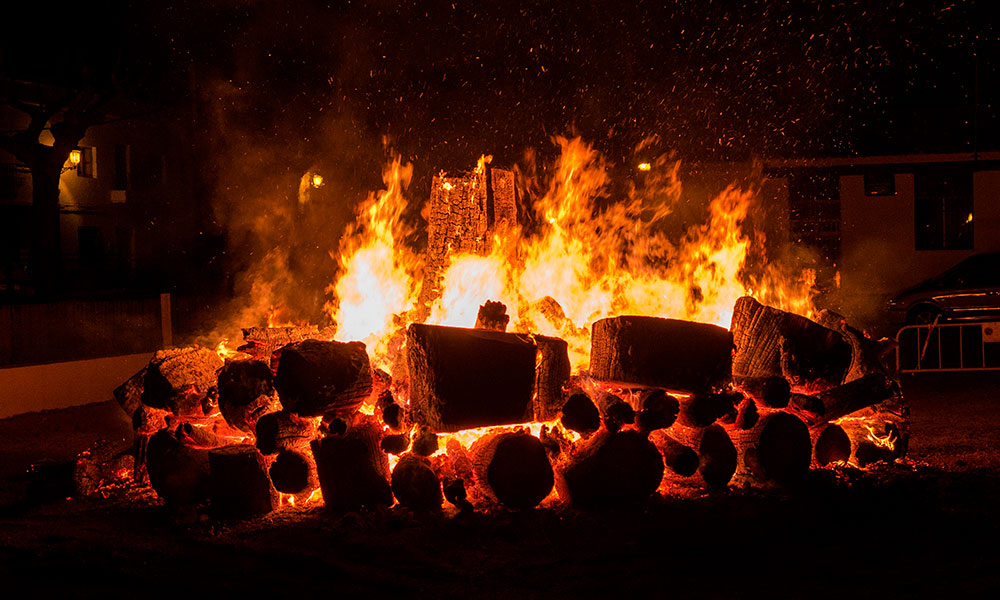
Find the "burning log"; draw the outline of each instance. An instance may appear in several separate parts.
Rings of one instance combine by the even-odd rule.
[[[757,424],[747,431],[733,431],[733,440],[742,459],[742,465],[746,472],[757,479],[785,483],[797,481],[808,471],[812,457],[812,444],[808,428],[803,421],[791,414],[781,411],[773,411],[763,414]]]
[[[873,340],[857,329],[849,325],[843,316],[827,309],[820,312],[818,316],[818,322],[822,325],[840,333],[852,349],[852,357],[850,367],[845,378],[845,382],[850,382],[872,373],[888,374],[882,359],[895,348],[896,342],[889,340]]]
[[[113,391],[113,395],[119,405],[128,416],[132,418],[137,410],[142,406],[142,394],[147,367],[144,367],[119,386]]]
[[[586,435],[597,431],[600,427],[601,421],[600,412],[588,396],[580,391],[571,395],[562,408],[561,423],[567,429]]]
[[[750,296],[739,298],[735,304],[731,327],[736,350],[733,360],[733,375],[747,377],[783,376],[794,386],[812,388],[830,387],[842,383],[851,361],[851,350],[840,334],[801,316],[762,305]]]
[[[825,466],[837,462],[845,462],[849,460],[852,452],[851,439],[841,426],[834,424],[828,424],[811,429],[810,434],[813,447],[813,458],[818,466]]]
[[[737,451],[732,439],[727,431],[720,425],[714,424],[704,428],[691,428],[676,423],[670,430],[670,436],[682,444],[695,449],[698,455],[699,462],[697,471],[708,489],[721,489],[726,487],[732,479],[737,469],[738,463]]]
[[[425,457],[429,457],[438,451],[439,447],[439,442],[438,435],[425,426],[421,426],[418,430],[412,441],[413,453],[418,456]]]
[[[478,427],[529,422],[532,416],[532,399],[536,373],[536,346],[524,336],[490,331],[418,324],[411,324],[407,331],[407,345],[410,392],[410,405],[413,419],[437,432],[451,432]]]
[[[307,450],[301,449],[285,449],[278,453],[268,472],[273,485],[277,491],[298,496],[303,496],[310,493],[319,486],[315,460]]]
[[[197,347],[175,348],[157,351],[148,365],[143,383],[142,403],[154,408],[169,409],[174,415],[193,415],[200,416],[206,413],[205,406],[211,402],[209,394],[214,392],[216,381],[216,372],[223,366],[223,362],[212,349]]]
[[[489,245],[494,230],[516,224],[516,191],[513,171],[498,169],[484,163],[473,172],[458,176],[437,176],[432,179],[428,209],[427,248],[425,258],[425,276],[420,295],[420,303],[425,303],[439,295],[439,279],[449,265],[450,257],[455,254],[466,253],[483,255],[489,251]]]
[[[386,453],[394,455],[401,455],[410,447],[410,439],[408,434],[396,434],[383,437],[380,443],[380,448]]]
[[[272,357],[281,347],[310,339],[330,341],[334,339],[335,329],[327,328],[321,331],[315,326],[276,327],[253,327],[242,329],[244,343],[237,351],[248,354],[254,359],[264,361],[271,365]]]
[[[388,479],[388,457],[379,449],[380,427],[367,423],[350,429],[342,436],[332,436],[310,442],[317,467],[317,473],[325,504],[329,509],[339,512],[373,508],[377,506],[390,506],[393,502],[392,492]]]
[[[485,436],[476,441],[470,450],[478,483],[492,498],[511,509],[529,509],[538,505],[552,490],[554,483],[553,470],[541,441],[529,433],[518,431]]]
[[[147,448],[147,468],[150,484],[159,497],[167,504],[176,507],[201,504],[209,498],[210,490],[210,476],[208,451],[190,448],[180,443],[169,430],[165,429],[151,436]]]
[[[687,427],[702,428],[709,426],[728,413],[735,412],[736,403],[744,398],[738,393],[725,393],[703,392],[681,398],[677,422]]]
[[[678,399],[660,389],[653,389],[645,392],[641,395],[639,403],[640,409],[636,417],[640,431],[647,433],[655,430],[668,428],[677,420],[680,408]]]
[[[272,371],[266,362],[258,360],[227,360],[218,375],[219,408],[227,423],[236,428],[249,433],[255,430],[257,420],[265,414],[279,410],[280,406],[274,391]]]
[[[615,432],[620,430],[625,425],[635,423],[635,412],[631,405],[618,396],[613,394],[605,394],[600,401],[600,411],[603,416],[604,423],[606,428],[610,432]]]
[[[217,435],[205,426],[194,425],[189,422],[183,422],[178,424],[174,431],[175,437],[183,444],[192,448],[205,449],[209,450],[221,447],[229,444],[229,441],[222,437]]]
[[[787,380],[782,376],[766,376],[762,377],[734,377],[734,386],[746,395],[750,397],[762,407],[773,408],[783,408],[788,405],[790,396],[790,386]]]
[[[744,398],[738,408],[734,426],[736,429],[745,430],[752,429],[759,420],[760,417],[756,402],[751,398]]]
[[[558,338],[535,334],[531,336],[537,348],[537,361],[535,379],[534,421],[548,421],[556,418],[564,402],[564,387],[568,383],[571,373],[571,366],[568,354],[568,345],[566,341]]]
[[[282,348],[276,373],[275,382],[283,407],[287,410],[301,416],[312,417],[325,415],[346,416],[355,413],[372,391],[373,379],[365,344],[358,342],[343,342],[306,340]]]
[[[725,329],[712,325],[678,320],[639,316],[623,316],[599,320],[592,325],[591,373],[595,379],[625,382],[681,390],[702,390],[729,382],[731,376],[732,354],[732,335]]]
[[[871,373],[860,378],[837,387],[828,389],[814,396],[793,395],[790,405],[810,427],[815,427],[867,408],[899,395],[898,385],[884,374]]]
[[[393,494],[400,504],[414,511],[435,511],[440,510],[443,500],[442,487],[435,473],[426,460],[412,455],[408,455],[401,458],[393,470],[391,478],[391,486]]]
[[[487,300],[484,304],[480,306],[474,328],[479,329],[501,332],[505,332],[510,318],[506,313],[506,307],[503,303],[494,301]]]
[[[276,454],[279,450],[300,448],[307,445],[316,435],[318,430],[318,424],[316,418],[304,418],[286,411],[281,411],[266,414],[257,421],[256,432],[256,446],[265,455]]]
[[[560,495],[568,497],[574,505],[583,508],[596,508],[644,501],[658,489],[664,470],[664,459],[656,447],[643,435],[635,431],[620,431],[594,441],[593,446],[581,456],[576,458],[562,473]]]
[[[686,477],[693,476],[699,469],[699,457],[697,452],[690,447],[681,443],[664,431],[660,430],[651,433],[649,438],[662,454],[666,467],[679,476]]]
[[[211,493],[212,509],[216,516],[222,518],[245,518],[269,513],[278,506],[278,494],[271,484],[263,456],[255,447],[248,445],[232,445],[211,450],[208,455],[211,479]]]

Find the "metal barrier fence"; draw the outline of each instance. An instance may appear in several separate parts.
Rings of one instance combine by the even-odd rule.
[[[960,371],[983,371],[1000,370],[1000,322],[976,322],[972,323],[956,323],[913,325],[903,327],[897,334],[897,369],[901,373]]]

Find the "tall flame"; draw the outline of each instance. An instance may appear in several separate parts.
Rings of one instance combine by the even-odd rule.
[[[764,237],[747,235],[742,228],[756,198],[756,191],[730,186],[709,203],[706,221],[671,241],[663,221],[682,196],[678,162],[660,158],[648,173],[645,187],[609,204],[610,171],[601,154],[581,139],[556,138],[562,152],[544,191],[532,206],[537,227],[511,226],[495,232],[491,249],[485,256],[462,254],[453,256],[441,282],[441,295],[430,307],[428,323],[472,327],[479,305],[490,298],[507,305],[512,330],[559,336],[568,341],[575,370],[588,368],[590,323],[612,315],[638,314],[698,321],[728,327],[736,299],[751,292],[770,304],[807,315],[811,306],[811,282],[800,273],[784,273],[768,263],[751,271],[746,262],[751,249],[760,250]],[[415,305],[418,259],[401,241],[406,231],[400,219],[405,202],[401,195],[413,172],[396,158],[383,173],[386,188],[359,209],[359,222],[341,244],[341,278],[328,289],[336,295],[337,338],[365,340],[378,363]],[[481,170],[490,159],[483,156],[476,167]]]
[[[412,178],[412,164],[403,165],[397,155],[383,171],[384,190],[372,195],[358,207],[358,220],[341,240],[339,256],[340,278],[326,290],[335,297],[327,306],[337,327],[336,339],[341,341],[360,340],[366,343],[369,353],[377,365],[384,365],[389,358],[390,336],[399,329],[402,315],[412,309],[415,303],[414,280],[418,265],[417,257],[402,241],[409,231],[402,218],[406,203],[402,193]]]

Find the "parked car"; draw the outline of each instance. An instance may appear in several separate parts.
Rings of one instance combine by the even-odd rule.
[[[891,320],[897,323],[914,324],[923,324],[946,321],[983,320],[1000,319],[1000,252],[974,254],[939,275],[904,290],[891,299],[888,304]]]

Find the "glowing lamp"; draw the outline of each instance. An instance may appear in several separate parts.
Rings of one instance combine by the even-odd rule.
[[[643,171],[649,171],[651,168],[651,164],[647,162],[643,162],[638,165],[638,170]]]
[[[70,152],[68,160],[70,164],[74,167],[78,166],[82,159],[82,151],[79,149],[75,149]]]
[[[311,179],[311,183],[312,187],[317,188],[321,187],[324,182],[322,175],[317,173],[312,175]]]

